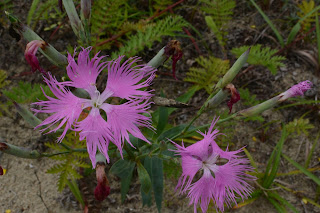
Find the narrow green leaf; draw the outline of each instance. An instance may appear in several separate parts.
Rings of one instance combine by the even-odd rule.
[[[70,180],[72,181],[67,180],[67,182],[66,182],[71,191],[75,197],[84,208],[85,205],[82,195],[78,186],[74,179]]]
[[[224,46],[222,45],[223,43],[223,37],[221,33],[220,34],[220,30],[215,23],[212,17],[210,16],[205,16],[205,19],[206,23],[215,35],[221,45]]]
[[[156,132],[157,131],[156,137],[157,137],[162,133],[166,126],[168,121],[168,108],[166,107],[159,107],[159,113],[158,124],[156,130],[157,128]]]
[[[299,20],[296,24],[292,29],[289,34],[287,42],[287,44],[290,44],[292,42],[296,35],[299,31],[301,27],[301,26],[300,22],[301,23],[307,18],[315,12],[319,10],[320,8],[320,6],[319,6],[315,8],[308,13],[303,17],[299,19]],[[317,18],[316,16],[316,21],[317,19]],[[316,15],[317,16],[317,12]]]
[[[291,43],[294,39],[299,31],[300,31],[301,27],[301,24],[299,23],[297,23],[292,29],[289,34],[288,37],[287,41],[287,45]]]
[[[308,155],[306,160],[304,168],[305,166],[306,170],[308,168],[311,161],[312,156],[314,151],[318,144],[320,135],[320,132],[319,132],[315,140],[312,145],[311,149]]]
[[[28,13],[27,20],[27,25],[29,25],[30,27],[31,23],[31,22],[35,12],[39,6],[40,0],[33,0],[30,8]]]
[[[251,167],[252,165],[255,169],[256,170],[257,170],[257,166],[252,156],[246,148],[243,148],[244,151],[250,161]]]
[[[152,175],[151,181],[152,179],[152,185],[154,193],[156,204],[157,208],[159,213],[161,212],[161,207],[163,196],[163,189],[164,185],[163,184],[164,180],[163,171],[163,160],[157,157],[152,157]]]
[[[311,179],[314,181],[319,185],[320,185],[320,179],[306,169],[302,166],[288,157],[287,155],[283,154],[281,155],[289,162],[293,165],[300,170]]]
[[[174,136],[182,132],[183,130],[187,125],[186,124],[182,124],[177,126],[176,126],[164,132],[158,137],[158,141],[164,140],[164,139],[173,137]]]
[[[283,206],[280,205],[277,201],[270,197],[267,197],[267,198],[269,201],[276,209],[279,213],[286,213],[286,211]]]
[[[142,184],[140,189],[142,198],[143,206],[146,205],[150,207],[152,204],[152,190],[149,190],[149,192],[145,192],[143,189]],[[152,179],[153,178],[152,173],[152,160],[151,158],[147,156],[144,160],[144,167],[146,170],[150,178],[152,184]]]
[[[149,175],[147,171],[143,165],[142,165],[140,161],[138,161],[137,164],[137,168],[139,179],[141,185],[141,189],[144,193],[148,194],[150,192],[151,186],[151,180]]]
[[[276,176],[279,166],[281,155],[282,148],[285,140],[286,140],[287,137],[286,128],[283,128],[281,138],[275,148],[271,155],[271,156],[268,162],[267,167],[263,181],[262,185],[263,187],[268,189],[271,185],[272,184],[274,179]]]
[[[283,39],[281,35],[267,15],[262,11],[260,7],[256,4],[254,0],[250,0],[251,2],[261,15],[273,31],[275,34],[282,48],[283,46],[284,48],[284,43]]]
[[[125,160],[120,159],[120,160],[113,164],[110,170],[110,172],[116,175],[121,178],[121,199],[122,203],[123,203],[129,190],[130,185],[132,178],[135,165],[135,162],[131,161]]]
[[[290,208],[293,212],[298,213],[299,211],[290,203],[275,192],[268,191],[268,194],[269,196],[274,198],[283,204]]]
[[[20,115],[33,127],[35,127],[41,123],[42,121],[35,116],[34,116],[32,112],[31,112],[25,108],[19,105],[18,103],[14,102],[14,105]]]

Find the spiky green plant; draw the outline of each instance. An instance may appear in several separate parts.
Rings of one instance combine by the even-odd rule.
[[[197,58],[194,60],[198,63],[199,67],[191,67],[187,73],[187,77],[183,80],[185,81],[195,83],[198,87],[198,89],[204,88],[208,93],[209,94],[211,94],[214,86],[219,80],[228,70],[230,68],[229,61],[220,59],[213,56],[209,56],[208,58],[201,56]]]
[[[48,173],[55,174],[59,174],[59,177],[57,185],[59,191],[62,191],[68,183],[68,181],[78,179],[82,177],[77,170],[80,168],[89,168],[92,166],[85,162],[85,160],[88,159],[88,154],[86,151],[86,140],[79,141],[79,137],[73,132],[69,132],[71,133],[67,134],[62,142],[62,145],[55,142],[49,142],[44,144],[53,150],[54,152],[50,158],[60,162],[47,170]]]
[[[231,19],[232,19],[233,11],[234,7],[236,6],[236,2],[233,0],[201,0],[202,5],[201,10],[210,15],[205,17],[205,20],[207,24],[215,35],[219,42],[222,47],[225,46],[226,39],[225,37],[227,34],[228,24]]]
[[[152,24],[147,25],[144,31],[139,31],[134,35],[130,36],[124,44],[119,50],[118,52],[114,52],[112,55],[113,58],[119,55],[133,56],[144,49],[146,47],[150,48],[155,41],[161,41],[162,36],[176,36],[178,31],[182,31],[182,28],[188,26],[188,23],[180,16],[169,16]]]
[[[315,2],[312,0],[309,1],[305,0],[296,6],[298,6],[300,10],[301,11],[297,12],[297,15],[301,18],[305,16],[310,12],[316,7]],[[316,13],[314,13],[308,17],[301,23],[304,31],[306,32],[306,31],[310,30],[311,24],[315,22],[315,19]]]
[[[301,117],[298,119],[295,118],[295,119],[287,124],[286,125],[287,132],[292,136],[298,136],[302,134],[303,133],[307,136],[309,135],[309,131],[314,128],[314,125],[311,124],[309,120],[310,119],[305,119]]]
[[[15,101],[18,103],[23,104],[35,102],[39,100],[43,100],[46,99],[41,89],[42,88],[47,95],[51,96],[53,95],[51,91],[48,86],[40,84],[31,84],[30,82],[26,82],[20,81],[18,84],[18,86],[14,87],[9,90],[3,90],[3,94],[11,100],[7,103],[10,105],[13,103],[10,101]]]
[[[281,62],[286,59],[284,56],[274,55],[278,51],[269,47],[262,47],[261,44],[258,44],[251,47],[250,53],[249,56],[247,60],[248,63],[254,65],[261,65],[266,67],[270,70],[272,74],[276,74],[277,72],[278,67],[284,66],[285,65]],[[237,57],[238,57],[246,50],[251,46],[241,46],[242,47],[234,48],[230,51]]]

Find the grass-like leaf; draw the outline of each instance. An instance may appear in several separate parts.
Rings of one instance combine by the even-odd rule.
[[[282,155],[287,161],[300,170],[311,179],[317,184],[320,185],[320,179],[316,176],[310,172],[305,168],[301,165],[294,161],[286,155],[284,154],[282,154]]]

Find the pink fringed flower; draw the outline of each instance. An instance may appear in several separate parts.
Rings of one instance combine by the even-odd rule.
[[[311,89],[312,85],[313,85],[311,81],[307,80],[302,82],[301,82],[293,86],[289,89],[281,94],[280,95],[281,97],[279,101],[282,101],[292,97],[301,96],[303,96],[306,91],[310,89]]]
[[[215,139],[219,132],[217,129],[213,130],[213,128],[218,119],[212,121],[212,123],[207,133],[198,132],[205,137],[200,141],[190,146],[185,147],[182,142],[182,146],[174,143],[177,149],[175,152],[179,155],[181,155],[182,167],[182,175],[179,180],[176,189],[180,188],[180,193],[184,193],[188,192],[188,196],[190,199],[190,205],[194,203],[194,212],[197,212],[197,205],[199,202],[203,213],[207,211],[210,200],[212,200],[217,210],[224,211],[224,203],[229,207],[234,203],[236,203],[236,198],[247,199],[252,191],[252,187],[246,182],[256,179],[252,176],[245,173],[248,172],[252,172],[253,168],[249,165],[249,160],[238,155],[243,150],[231,151],[224,151],[216,144]],[[199,171],[201,173],[201,177],[197,181],[193,181]],[[225,165],[221,165],[221,161],[225,161]]]
[[[121,64],[122,56],[115,60],[110,62],[101,62],[102,57],[96,55],[91,59],[89,58],[90,48],[80,50],[77,62],[69,53],[68,58],[67,74],[72,81],[63,82],[59,82],[49,74],[49,77],[44,79],[56,98],[49,97],[45,94],[48,100],[34,103],[42,107],[39,109],[32,109],[37,113],[53,113],[49,117],[36,127],[37,128],[47,125],[42,131],[46,130],[53,125],[59,124],[49,132],[55,132],[62,127],[64,127],[64,131],[57,141],[61,142],[69,129],[80,132],[80,140],[86,139],[87,145],[87,149],[94,168],[95,166],[95,156],[98,149],[106,158],[109,163],[108,148],[110,142],[114,143],[118,148],[122,157],[122,147],[125,140],[132,146],[129,137],[129,133],[134,136],[149,143],[137,126],[152,128],[150,121],[150,117],[143,115],[150,107],[149,99],[152,95],[150,91],[140,90],[150,85],[155,75],[155,69],[145,65],[132,65],[140,60],[137,57],[131,58]],[[108,68],[108,77],[106,89],[101,93],[96,89],[96,81],[99,74],[104,68]],[[70,91],[67,86],[84,89],[89,93],[90,99],[79,98]],[[128,100],[124,103],[119,105],[115,105],[105,102],[112,97],[118,97]],[[79,117],[83,109],[90,109],[88,116],[80,122]],[[106,120],[100,115],[100,111],[104,111],[106,115]],[[147,80],[143,80],[146,76]]]

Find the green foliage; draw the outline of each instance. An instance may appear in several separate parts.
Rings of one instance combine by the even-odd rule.
[[[48,147],[60,154],[51,156],[51,158],[57,161],[62,162],[50,168],[47,172],[53,174],[59,174],[59,178],[57,186],[59,191],[62,191],[67,184],[69,180],[78,179],[82,177],[77,171],[78,168],[90,168],[90,165],[84,161],[88,158],[88,154],[85,149],[86,145],[86,140],[79,141],[78,136],[74,132],[70,132],[70,133],[66,135],[63,141],[63,145],[53,142],[44,144]],[[76,150],[83,149],[83,151],[71,151]]]
[[[305,0],[298,4],[298,6],[301,11],[296,14],[301,18],[305,16],[315,8],[315,2],[312,0],[309,1]],[[310,30],[311,24],[315,22],[315,19],[316,13],[313,13],[313,14],[303,20],[301,24],[302,24],[303,30],[306,32]]]
[[[157,10],[164,10],[168,6],[174,3],[173,2],[172,0],[153,0],[152,3],[152,7]]]
[[[135,55],[146,47],[150,48],[155,41],[161,41],[161,36],[176,36],[176,31],[182,31],[182,28],[187,26],[189,24],[180,16],[169,16],[161,20],[159,20],[153,24],[147,25],[144,32],[139,30],[135,35],[129,37],[125,43],[119,50],[120,51],[112,53],[112,58],[116,57],[119,55],[125,55],[129,57]]]
[[[172,159],[164,161],[163,164],[163,168],[164,172],[166,175],[166,177],[171,177],[176,179],[177,178],[181,175],[182,171],[181,165],[180,164],[178,160],[179,159],[173,158]]]
[[[41,89],[41,87],[48,96],[54,96],[49,88],[50,87],[40,84],[32,84],[28,82],[26,82],[20,81],[17,87],[13,87],[10,91],[8,90],[4,90],[3,93],[6,96],[11,100],[21,104],[23,104],[35,102],[39,100],[43,100],[46,99]],[[7,103],[12,105],[12,102]]]
[[[201,67],[191,67],[186,75],[188,76],[183,80],[185,81],[194,83],[199,86],[199,89],[203,88],[208,92],[206,93],[211,94],[213,90],[214,85],[218,82],[221,77],[227,72],[230,67],[229,62],[228,60],[224,60],[210,56],[207,58],[201,56],[195,59],[198,64]]]
[[[276,176],[276,174],[278,170],[280,162],[281,154],[283,146],[284,143],[288,136],[288,133],[286,132],[286,128],[283,128],[281,138],[274,149],[268,161],[268,163],[266,169],[265,174],[262,180],[262,186],[267,189],[269,189],[271,186]]]
[[[277,51],[277,50],[266,47],[262,48],[260,43],[256,45],[252,46],[250,52],[249,56],[247,60],[248,63],[254,65],[261,65],[266,67],[270,70],[272,74],[276,74],[277,72],[278,67],[283,66],[285,65],[280,61],[287,59],[283,56],[274,55]],[[245,51],[250,47],[248,46],[242,46],[238,48],[234,48],[230,51],[237,57],[238,57]]]
[[[5,71],[0,69],[0,89],[1,89],[10,84],[10,81],[6,80],[7,79],[7,75]]]
[[[285,128],[286,128],[288,133],[292,136],[300,136],[303,132],[307,137],[309,134],[309,130],[314,128],[314,127],[311,123],[310,125],[309,119],[305,119],[301,117],[302,118],[296,119],[295,119],[287,124],[286,124]]]
[[[3,12],[4,11],[8,11],[10,12],[12,7],[14,6],[12,1],[10,0],[1,0],[0,3],[0,12],[1,10],[0,17],[0,26],[3,25],[3,26],[7,26],[7,20]]]
[[[103,41],[115,34],[119,33],[123,24],[127,21],[128,11],[128,7],[126,7],[127,0],[119,0],[115,1],[103,0],[93,2],[95,3],[92,5],[91,22],[91,41],[92,46],[96,47],[97,51],[103,49],[110,49],[112,43],[105,44],[98,47],[97,44]]]
[[[260,103],[260,101],[256,100],[256,95],[254,95],[250,94],[249,90],[247,87],[246,89],[240,88],[239,91],[241,99],[242,104],[246,106],[252,106],[256,105]]]
[[[36,26],[40,20],[46,20],[48,23],[50,25],[43,30],[50,30],[55,27],[56,27],[60,24],[62,19],[65,15],[65,13],[60,11],[59,7],[57,5],[57,1],[55,0],[45,0],[47,1],[43,2],[40,0],[33,0],[32,4],[28,13],[27,20],[27,25],[29,25],[34,30]]]
[[[227,31],[229,21],[232,19],[233,11],[234,7],[236,6],[236,2],[233,0],[201,0],[202,5],[201,10],[210,15],[205,17],[206,22],[216,36],[222,46],[224,46],[226,41],[225,40],[225,36],[227,35]]]

